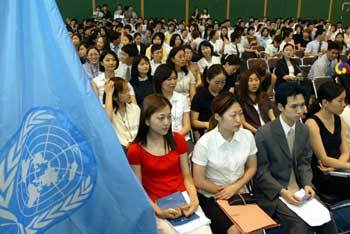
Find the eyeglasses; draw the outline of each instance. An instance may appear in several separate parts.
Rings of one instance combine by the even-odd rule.
[[[304,110],[306,107],[305,103],[301,104],[298,104],[300,105],[294,104],[288,107],[294,110],[298,109],[299,108],[302,110]]]

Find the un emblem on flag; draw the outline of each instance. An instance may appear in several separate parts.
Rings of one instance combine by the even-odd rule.
[[[72,123],[64,112],[46,107],[32,109],[27,113],[19,130],[0,152],[0,233],[14,233],[27,234],[42,233],[53,225],[68,217],[75,211],[82,207],[90,197],[93,192],[96,181],[96,162],[92,151],[85,137]]]

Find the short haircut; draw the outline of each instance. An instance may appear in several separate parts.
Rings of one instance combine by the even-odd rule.
[[[215,54],[214,53],[214,50],[212,45],[209,41],[203,40],[205,41],[202,41],[199,45],[198,53],[200,57],[204,57],[202,53],[201,48],[202,46],[207,47],[209,47],[211,50],[211,55]]]
[[[288,101],[288,97],[294,97],[300,94],[304,96],[305,98],[305,92],[303,88],[299,84],[291,82],[284,82],[276,89],[275,96],[275,101],[276,105],[280,104],[284,107],[285,107]]]
[[[235,31],[236,32],[231,33],[230,38],[231,42],[233,42],[241,37],[241,34],[239,32]]]
[[[129,55],[127,56],[134,57],[138,55],[138,50],[135,44],[129,44],[125,45],[120,49],[127,54]]]
[[[161,40],[161,44],[163,44],[165,39],[165,37],[164,33],[160,32],[156,32],[153,36],[152,39],[152,43],[153,45],[153,40],[157,37],[159,37]]]
[[[321,35],[326,31],[323,29],[317,29],[315,33],[315,38],[316,38],[320,35]]]
[[[162,83],[170,77],[173,71],[177,76],[175,69],[170,65],[168,64],[162,64],[158,66],[154,73],[153,79],[154,87],[155,92],[158,93],[162,94],[162,88],[161,90],[162,84]]]
[[[328,44],[328,51],[335,50],[341,51],[342,49],[341,45],[338,43],[333,41],[329,41]]]
[[[227,63],[230,65],[237,65],[237,66],[241,65],[241,61],[239,57],[235,55],[231,54],[232,55],[228,54],[224,54],[221,59],[221,64],[224,65]]]
[[[151,49],[151,53],[152,55],[155,51],[163,49],[162,48],[162,46],[160,45],[152,45]]]

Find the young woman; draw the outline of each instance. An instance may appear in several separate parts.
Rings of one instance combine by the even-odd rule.
[[[182,94],[187,97],[189,101],[192,100],[193,96],[195,95],[196,89],[196,81],[191,71],[188,70],[186,65],[187,63],[185,55],[185,52],[183,47],[174,47],[170,52],[167,60],[167,64],[168,64],[176,71],[177,75],[177,84],[175,90],[176,91]]]
[[[203,82],[204,86],[200,88],[194,97],[191,104],[191,124],[195,130],[195,138],[197,139],[206,132],[209,127],[209,120],[212,114],[211,109],[211,103],[215,96],[222,92],[226,82],[227,73],[224,69],[221,64],[215,64],[210,67],[205,69]]]
[[[153,79],[154,84],[155,92],[163,95],[169,100],[172,105],[171,116],[172,114],[172,128],[173,132],[177,132],[184,136],[187,142],[189,143],[190,139],[189,133],[191,129],[190,118],[190,108],[188,100],[184,95],[175,91],[176,86],[178,78],[176,72],[170,65],[166,64],[161,64],[155,72]]]
[[[126,150],[131,142],[135,139],[138,129],[139,125],[140,113],[140,108],[136,104],[131,102],[129,89],[128,82],[122,78],[118,78],[112,77],[107,83],[106,81],[104,98],[105,102],[105,109],[112,123],[119,140],[122,145],[124,150]]]
[[[84,69],[88,75],[89,79],[91,80],[95,77],[96,77],[100,74],[99,67],[99,58],[100,54],[98,49],[95,47],[89,47],[87,51],[87,62],[83,65]]]
[[[209,67],[214,64],[220,64],[220,57],[216,56],[214,53],[213,47],[211,43],[208,41],[202,41],[199,45],[199,55],[201,58],[198,62],[201,74],[202,74],[205,68],[205,67]]]
[[[140,105],[141,105],[144,98],[148,95],[154,93],[152,77],[151,76],[151,70],[150,63],[147,57],[142,55],[134,58],[132,65],[131,74],[131,78],[130,83],[133,87],[135,92],[136,100],[139,106]]]
[[[350,48],[350,25],[346,27],[344,35],[344,40],[347,45],[348,48]]]
[[[346,53],[348,49],[347,45],[344,40],[344,34],[342,33],[337,33],[335,37],[335,42],[339,43],[339,44],[341,48],[340,54],[344,54]]]
[[[310,132],[310,141],[312,149],[314,153],[312,160],[313,179],[313,183],[318,191],[338,197],[341,200],[350,198],[350,178],[336,177],[325,174],[323,172],[336,169],[350,169],[350,150],[347,141],[347,130],[346,125],[342,119],[339,116],[343,111],[345,107],[346,92],[342,86],[330,81],[321,85],[317,91],[318,96],[317,101],[309,110],[309,118],[306,122]]]
[[[277,63],[275,73],[277,77],[275,88],[279,88],[278,87],[282,82],[286,82],[287,80],[291,80],[295,78],[297,76],[302,76],[302,72],[295,60],[290,59],[294,57],[294,46],[291,44],[285,44],[285,45],[282,50],[283,52],[283,56]]]
[[[151,47],[154,45],[158,45],[162,46],[162,53],[163,57],[162,58],[162,62],[164,62],[166,61],[170,50],[170,46],[166,43],[164,43],[165,37],[163,33],[161,32],[156,32],[152,37],[152,43],[146,50],[146,55],[150,60],[151,58]]]
[[[169,44],[171,48],[179,47],[183,45],[183,41],[180,35],[181,34],[174,33],[176,34],[174,34],[171,36]]]
[[[235,55],[224,54],[221,59],[221,63],[226,72],[227,76],[226,82],[223,90],[226,91],[230,91],[231,93],[235,93],[235,86],[238,79],[239,71],[241,63],[241,61],[239,57]]]
[[[192,73],[195,78],[196,83],[196,87],[200,86],[202,83],[201,75],[199,66],[197,62],[194,62],[192,61],[193,57],[193,50],[191,46],[190,45],[186,45],[183,47],[185,52],[186,62],[187,67]]]
[[[80,43],[80,45],[78,47],[78,52],[80,59],[81,63],[84,64],[87,62],[87,45],[84,43]]]
[[[151,204],[155,212],[158,233],[171,234],[177,233],[165,219],[176,219],[183,215],[188,216],[196,212],[203,212],[200,208],[195,186],[194,185],[189,167],[186,142],[180,134],[172,132],[171,125],[171,105],[167,98],[158,94],[153,94],[144,99],[141,111],[139,130],[133,144],[129,145],[127,156],[133,170],[143,186],[150,199]],[[155,201],[176,192],[187,192],[190,199],[190,203],[181,207],[165,209],[161,210]],[[204,234],[211,233],[210,227],[207,225],[198,228],[193,233]]]
[[[262,85],[260,77],[254,72],[250,70],[243,72],[240,76],[240,102],[243,110],[244,116],[243,122],[243,127],[249,130],[255,134],[258,128],[262,126],[266,123],[275,119],[275,116],[273,111],[273,107],[267,94],[262,91]]]
[[[212,114],[209,131],[200,138],[195,146],[192,159],[193,163],[193,178],[198,191],[199,202],[206,216],[211,219],[211,228],[215,234],[238,233],[231,221],[219,207],[215,201],[217,199],[229,200],[233,195],[246,191],[246,184],[254,177],[257,167],[257,163],[256,154],[257,150],[253,135],[247,130],[241,128],[243,113],[241,106],[235,96],[229,92],[224,92],[215,97],[211,106],[212,110]]]
[[[346,91],[346,100],[345,98],[346,106],[343,111],[341,115],[347,127],[347,141],[349,146],[350,144],[350,74],[343,74],[338,77],[339,83],[343,86]]]
[[[100,58],[100,65],[99,67],[101,72],[97,77],[93,78],[92,83],[93,88],[101,103],[101,104],[105,104],[103,102],[103,96],[105,87],[105,83],[112,77],[116,77],[116,70],[119,64],[119,61],[116,54],[112,51],[108,50],[101,53]],[[136,103],[135,94],[133,89],[129,82],[128,84],[129,88],[132,102]]]
[[[95,45],[99,50],[101,54],[103,51],[110,50],[110,48],[107,37],[105,36],[98,36],[96,40],[96,43]]]
[[[282,31],[282,41],[280,45],[280,49],[278,50],[282,51],[286,44],[290,44],[293,45],[294,48],[295,46],[293,39],[293,29],[289,28],[284,28]]]

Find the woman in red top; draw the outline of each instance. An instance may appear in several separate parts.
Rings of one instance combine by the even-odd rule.
[[[180,134],[172,133],[171,126],[171,103],[163,96],[155,94],[146,97],[143,102],[138,133],[133,144],[129,145],[127,156],[133,170],[145,189],[151,201],[151,203],[157,217],[157,227],[159,233],[176,233],[170,224],[163,219],[174,219],[183,215],[188,216],[197,211],[202,212],[200,208],[195,186],[193,182],[189,167],[189,163],[187,153],[187,145],[184,138]],[[190,199],[190,203],[184,206],[172,209],[172,208],[162,210],[155,202],[158,199],[169,195],[178,191],[182,192],[187,191]],[[208,224],[197,229],[193,233],[212,233]]]

